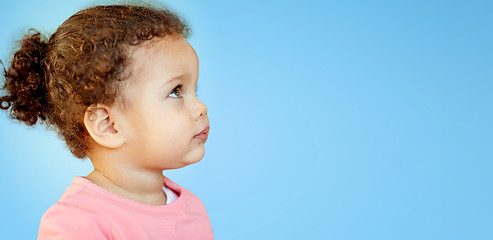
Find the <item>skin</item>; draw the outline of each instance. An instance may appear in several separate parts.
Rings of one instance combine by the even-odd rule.
[[[206,107],[195,95],[199,66],[197,54],[186,40],[178,36],[154,39],[131,49],[130,80],[122,89],[121,93],[124,98],[124,104],[116,103],[111,106],[100,104],[92,105],[86,112],[84,119],[85,126],[93,140],[88,155],[94,165],[94,171],[85,178],[113,193],[148,205],[163,205],[167,200],[162,188],[164,178],[162,170],[180,168],[200,161],[205,153],[204,145],[205,141],[194,137],[209,126]]]

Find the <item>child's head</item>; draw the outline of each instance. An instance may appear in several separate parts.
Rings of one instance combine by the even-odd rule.
[[[85,117],[86,127],[94,140],[103,146],[118,147],[123,146],[120,153],[123,157],[118,157],[118,164],[122,164],[123,158],[133,161],[137,159],[140,167],[144,166],[155,170],[177,168],[199,161],[204,153],[204,144],[208,131],[208,120],[206,107],[196,96],[196,86],[198,78],[199,63],[196,53],[187,41],[182,38],[167,38],[163,39],[154,39],[143,44],[131,52],[132,63],[127,70],[131,73],[129,85],[122,88],[121,95],[125,98],[124,103],[112,108],[101,105],[90,107]],[[106,120],[109,114],[111,119]],[[200,135],[204,130],[205,134]]]
[[[200,131],[208,125],[205,106],[195,98],[195,86],[198,75],[198,60],[193,49],[184,39],[188,35],[189,29],[177,16],[168,11],[147,7],[119,5],[115,6],[98,6],[80,11],[64,22],[47,41],[38,32],[27,36],[21,41],[21,49],[15,53],[11,65],[5,72],[5,88],[8,94],[0,98],[1,109],[10,109],[11,116],[32,126],[40,120],[56,127],[75,157],[84,158],[93,143],[105,145],[107,140],[99,139],[100,129],[105,126],[94,124],[99,116],[98,108],[108,112],[108,106],[119,110],[114,114],[126,115],[118,126],[126,128],[126,141],[143,141],[141,151],[145,152],[148,146],[164,142],[156,142],[165,134],[169,134],[168,142],[184,128],[190,128],[189,132],[197,135],[199,126],[190,126],[190,119],[185,119],[185,114],[179,105],[203,117]],[[155,98],[158,93],[168,98],[167,106],[159,105]],[[164,121],[154,129],[148,128],[153,121]],[[170,88],[171,94],[163,94]],[[182,96],[191,96],[193,91],[193,96],[188,99]]]

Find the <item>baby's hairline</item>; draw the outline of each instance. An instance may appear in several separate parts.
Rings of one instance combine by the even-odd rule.
[[[188,42],[187,37],[181,34],[177,33],[173,33],[162,37],[154,37],[151,39],[140,43],[136,45],[129,45],[128,43],[125,49],[125,53],[128,58],[126,66],[121,80],[114,82],[118,85],[116,88],[116,95],[114,101],[111,105],[115,104],[122,108],[120,110],[125,110],[128,108],[129,104],[126,98],[124,89],[131,87],[137,81],[134,75],[137,72],[135,68],[135,63],[136,59],[134,55],[136,51],[142,50],[146,51],[150,50],[155,47],[159,46],[159,44],[165,44],[170,41],[177,41],[182,40]]]

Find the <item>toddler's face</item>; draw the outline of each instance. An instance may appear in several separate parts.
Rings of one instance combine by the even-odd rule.
[[[126,153],[134,158],[138,167],[159,170],[179,168],[200,161],[205,151],[204,146],[208,133],[209,124],[206,106],[195,96],[199,67],[198,58],[194,50],[187,41],[181,38],[162,38],[151,40],[150,44],[145,43],[138,47],[132,56],[132,61],[130,65],[131,73],[128,86],[124,87],[122,91],[127,106],[121,111],[125,118],[121,127],[125,129],[125,137]]]

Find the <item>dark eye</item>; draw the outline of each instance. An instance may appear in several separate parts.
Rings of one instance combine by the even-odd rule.
[[[175,87],[169,95],[169,97],[177,98],[181,98],[182,96],[181,85],[179,85]]]

